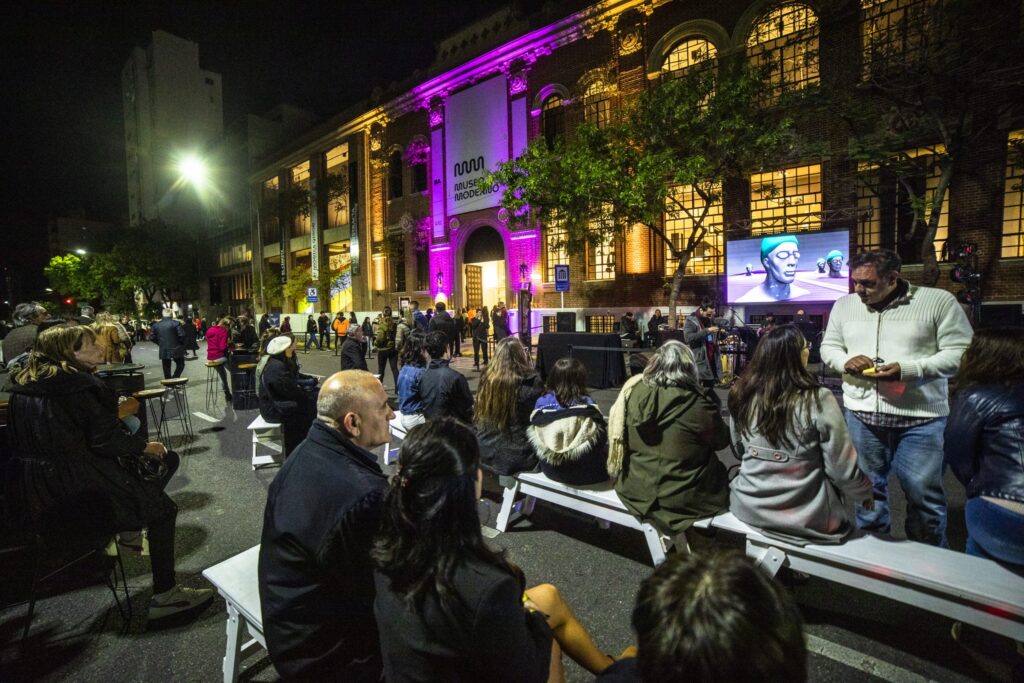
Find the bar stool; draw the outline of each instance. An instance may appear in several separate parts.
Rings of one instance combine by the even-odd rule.
[[[145,411],[148,404],[150,419],[150,424],[155,426],[157,434],[157,440],[163,442],[168,440],[168,435],[164,423],[164,418],[165,412],[163,399],[167,390],[162,387],[135,392],[131,395],[141,402]],[[160,404],[159,415],[157,412],[156,402]]]
[[[256,401],[257,396],[255,384],[255,373],[256,363],[244,363],[236,366],[237,370],[244,371],[245,382],[239,387],[235,389],[236,400],[244,407],[241,409],[249,409],[252,402]]]
[[[211,409],[211,405],[216,406],[218,403],[218,398],[222,389],[219,374],[216,370],[218,365],[224,365],[227,359],[220,361],[206,361],[207,373],[207,379],[205,395],[205,403],[207,411]]]
[[[171,379],[165,379],[160,381],[161,385],[169,389],[172,393],[175,405],[178,414],[170,419],[177,419],[181,423],[183,431],[183,435],[190,439],[194,438],[189,409],[187,393],[187,385],[190,378],[175,378]]]

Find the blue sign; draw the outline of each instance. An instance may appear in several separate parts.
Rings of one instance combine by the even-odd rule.
[[[570,290],[569,265],[554,265],[555,292],[566,292]]]
[[[317,287],[307,287],[307,303],[314,303],[318,302],[318,291]]]

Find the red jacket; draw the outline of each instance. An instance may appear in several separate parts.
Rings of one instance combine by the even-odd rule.
[[[223,327],[219,325],[214,325],[208,329],[206,336],[207,346],[207,361],[217,360],[225,357],[228,345],[229,336],[227,330]]]

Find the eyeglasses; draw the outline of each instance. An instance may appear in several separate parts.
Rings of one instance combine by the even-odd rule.
[[[775,252],[772,256],[780,260],[787,260],[792,257],[799,259],[800,257],[800,252],[796,250],[790,251],[783,251]]]

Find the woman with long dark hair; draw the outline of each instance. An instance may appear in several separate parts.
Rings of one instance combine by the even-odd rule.
[[[586,367],[577,358],[562,358],[557,361],[549,373],[546,384],[547,392],[537,399],[526,433],[538,456],[541,469],[550,479],[575,486],[593,485],[608,482],[609,476],[606,465],[608,450],[608,435],[606,422],[600,410],[588,393]]]
[[[524,348],[516,337],[506,337],[496,344],[493,358],[483,373],[479,384],[474,413],[474,424],[484,455],[483,467],[496,474],[509,476],[521,471],[533,470],[537,464],[537,457],[526,436],[526,429],[536,402],[544,390],[542,382],[530,363]]]
[[[1020,445],[1024,439],[1024,329],[1017,327],[998,327],[978,330],[963,356],[957,378],[957,389],[945,429],[944,442],[945,460],[957,478],[967,489],[965,511],[968,536],[966,550],[969,554],[993,559],[1019,574],[1024,575],[1024,462]]]
[[[741,470],[731,483],[730,509],[737,518],[767,533],[791,540],[838,544],[855,528],[854,503],[858,501],[868,510],[873,506],[870,481],[857,465],[857,455],[836,398],[807,369],[810,345],[796,325],[787,324],[768,331],[759,341],[750,365],[729,393],[728,405],[732,419],[732,438],[741,456]]]
[[[560,657],[562,650],[591,673],[598,673],[614,663],[598,647],[551,584],[525,589],[524,573],[501,554],[490,549],[483,540],[476,505],[481,493],[480,449],[472,431],[457,420],[441,418],[413,428],[402,445],[397,472],[386,494],[382,526],[372,554],[377,567],[375,607],[386,679],[391,683],[410,681],[527,681],[564,680]]]

